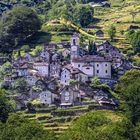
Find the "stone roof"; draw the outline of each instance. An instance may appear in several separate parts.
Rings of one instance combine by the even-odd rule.
[[[103,50],[109,50],[111,53],[111,51],[114,52],[119,52],[119,49],[114,46],[113,47],[107,39],[106,41],[99,45],[97,45],[97,51],[100,50],[98,51]]]
[[[112,61],[111,57],[103,57],[96,55],[86,55],[80,58],[77,58],[73,59],[73,62],[111,62]]]
[[[49,50],[56,49],[57,48],[57,44],[44,44],[44,48],[45,50]]]
[[[28,69],[29,68],[29,64],[28,63],[24,63],[24,64],[20,66],[20,69]]]
[[[76,74],[80,73],[80,70],[77,68],[71,67],[73,66],[69,64],[69,65],[64,66],[65,69],[69,70],[71,74]]]
[[[34,66],[48,66],[48,63],[42,62],[37,62],[32,65]]]

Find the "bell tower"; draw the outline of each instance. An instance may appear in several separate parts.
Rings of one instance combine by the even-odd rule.
[[[71,60],[75,59],[73,58],[78,58],[79,56],[79,49],[80,43],[79,34],[76,34],[76,33],[72,36],[71,41]]]

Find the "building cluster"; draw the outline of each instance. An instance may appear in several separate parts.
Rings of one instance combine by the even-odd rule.
[[[102,97],[107,98],[107,93],[101,90],[94,90],[89,86],[92,78],[97,76],[102,82],[106,82],[109,85],[113,85],[114,82],[116,82],[117,78],[124,74],[126,70],[131,68],[130,62],[126,60],[122,53],[115,47],[110,44],[108,40],[99,45],[93,44],[88,48],[84,48],[80,47],[80,40],[78,34],[74,34],[71,39],[70,45],[54,44],[45,44],[42,51],[38,56],[34,57],[27,52],[23,57],[18,51],[18,58],[12,60],[13,70],[13,75],[5,78],[9,83],[13,83],[16,79],[20,78],[24,78],[28,83],[30,90],[28,96],[22,94],[15,98],[17,102],[20,106],[24,106],[25,100],[30,101],[38,99],[43,103],[49,105],[54,103],[58,104],[62,106],[72,105],[80,102],[84,97],[89,96],[95,99],[101,99]],[[42,90],[40,91],[34,91],[31,87],[36,87]],[[57,51],[61,49],[63,51]]]

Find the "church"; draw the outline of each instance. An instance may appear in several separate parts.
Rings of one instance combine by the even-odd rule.
[[[90,79],[96,76],[101,79],[111,79],[112,74],[111,76],[112,59],[109,57],[102,56],[97,53],[96,45],[93,44],[91,49],[90,47],[90,53],[88,50],[84,50],[86,49],[80,47],[80,39],[78,34],[74,34],[71,39],[71,51],[70,55],[71,59],[70,64],[66,65],[68,66],[63,67],[61,74],[61,80],[60,80],[62,85],[69,85],[70,80],[75,80],[81,82],[85,82],[90,81]]]
[[[91,47],[91,51],[87,54],[85,55],[81,55],[80,52],[80,46],[79,41],[80,43],[78,35],[74,35],[72,38],[71,43],[71,64],[74,68],[78,68],[81,71],[87,75],[89,76],[87,77],[92,77],[96,76],[100,78],[107,78],[111,79],[111,67],[112,59],[109,57],[101,56],[97,54],[98,53],[93,51],[96,49],[92,48]],[[93,47],[95,47],[94,44]]]

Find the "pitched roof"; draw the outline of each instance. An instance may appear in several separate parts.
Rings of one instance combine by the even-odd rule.
[[[103,57],[96,55],[86,55],[80,58],[77,58],[73,59],[73,62],[111,62],[112,61],[111,57]]]
[[[66,70],[70,71],[71,74],[77,74],[81,72],[78,68],[74,68],[73,66],[69,64],[69,65],[64,66],[64,69],[68,69]]]
[[[48,63],[42,62],[37,62],[32,65],[34,66],[48,66]]]

